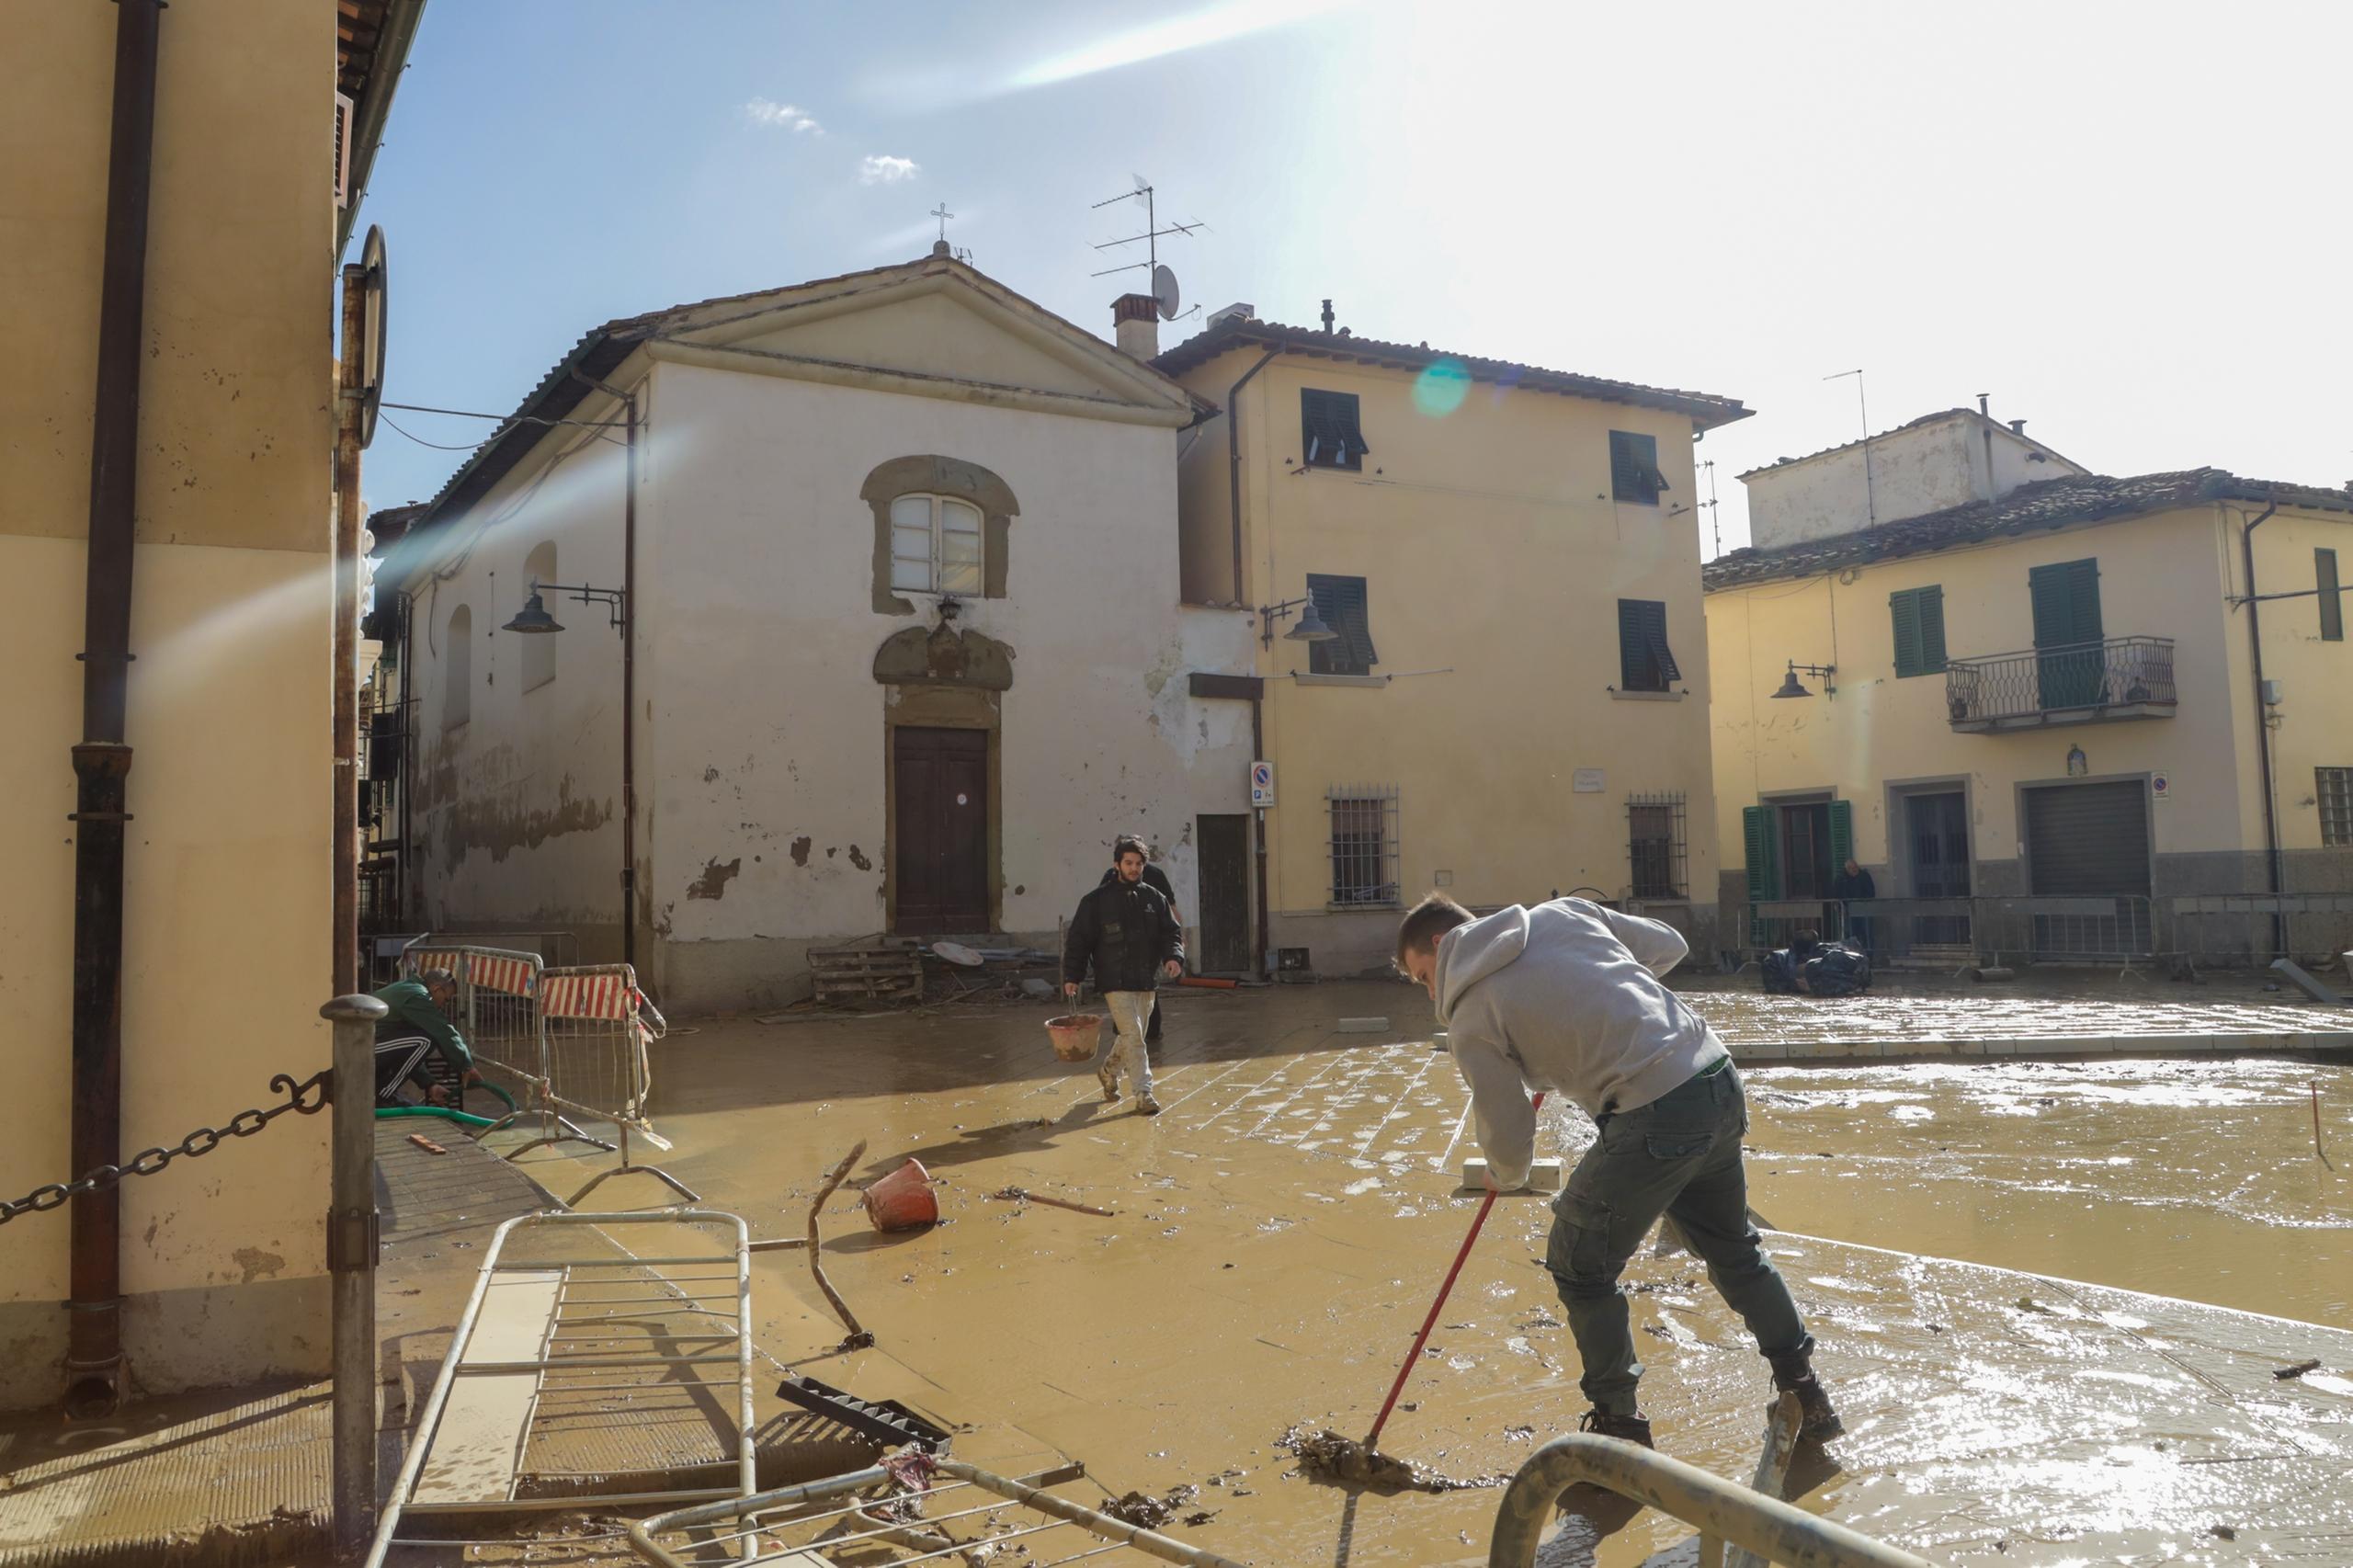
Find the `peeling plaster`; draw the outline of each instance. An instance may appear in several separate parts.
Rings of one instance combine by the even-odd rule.
[[[726,883],[740,872],[741,860],[739,857],[723,864],[713,858],[707,863],[704,873],[688,886],[687,896],[689,900],[700,899],[718,900],[724,898]]]
[[[868,870],[872,869],[871,863],[861,852],[858,846],[853,844],[849,848],[849,858],[853,866],[861,870]]]
[[[801,835],[792,840],[790,850],[791,858],[797,867],[807,867],[813,840],[808,835]]]

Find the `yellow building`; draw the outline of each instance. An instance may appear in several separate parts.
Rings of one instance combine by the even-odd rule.
[[[1254,702],[1274,793],[1253,845],[1254,931],[1266,949],[1301,949],[1319,972],[1351,973],[1391,956],[1397,908],[1433,886],[1474,907],[1538,901],[1559,892],[1636,903],[1711,941],[1718,848],[1708,801],[1710,673],[1701,626],[1692,448],[1704,432],[1749,413],[1737,400],[1635,385],[1355,336],[1259,321],[1239,305],[1153,362],[1225,412],[1191,437],[1179,461],[1182,583],[1187,602],[1239,607],[1260,632],[1256,676],[1211,690]],[[1204,901],[1243,846],[1204,846]],[[1299,641],[1310,603],[1329,641]]]
[[[1859,931],[1884,957],[2125,957],[2154,953],[2224,959],[2342,948],[2353,902],[2353,663],[2345,647],[2336,562],[2353,548],[2353,494],[2248,480],[2211,468],[2119,479],[2092,474],[1981,414],[1956,409],[1872,439],[1745,474],[1758,543],[1706,566],[1717,829],[1729,847],[1722,894],[1730,933],[1746,904],[1764,917],[1745,939],[1773,941],[1811,918],[1849,853],[1871,874],[1880,906]]]
[[[415,0],[240,0],[235,4],[0,6],[0,58],[14,64],[0,115],[0,327],[18,363],[0,394],[0,1011],[12,1127],[0,1158],[0,1195],[11,1199],[273,1103],[272,1074],[309,1078],[330,1055],[319,1006],[331,994],[330,510],[335,259],[342,223],[336,184],[361,185],[418,8]],[[322,1216],[327,1200],[327,1117],[285,1116],[205,1155],[0,1225],[0,1403],[108,1404],[123,1387],[151,1392],[324,1369],[330,1347]]]

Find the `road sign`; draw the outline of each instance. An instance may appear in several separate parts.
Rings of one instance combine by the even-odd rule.
[[[1255,807],[1267,807],[1275,803],[1276,794],[1274,769],[1270,761],[1259,760],[1252,763],[1250,774],[1251,804]]]

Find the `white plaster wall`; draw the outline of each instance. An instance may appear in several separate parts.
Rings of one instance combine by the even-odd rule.
[[[884,927],[884,688],[870,675],[874,650],[892,633],[932,619],[871,610],[872,515],[858,492],[872,469],[889,459],[932,452],[984,465],[1009,484],[1020,506],[1011,527],[1007,597],[967,601],[958,621],[1014,649],[1014,685],[1002,698],[1003,928],[1050,933],[1097,878],[1118,832],[1138,830],[1161,846],[1188,915],[1195,913],[1194,812],[1246,810],[1247,704],[1189,699],[1188,669],[1247,670],[1250,630],[1240,614],[1179,610],[1175,432],[1162,428],[665,364],[656,367],[655,506],[641,535],[643,687],[663,739],[640,763],[658,839],[650,870],[654,928],[671,944],[856,936]]]
[[[2023,485],[2091,472],[2033,443],[2004,430],[1993,432],[1993,470],[1995,494],[2005,495]],[[1984,459],[1981,450],[1978,461],[1982,464]]]
[[[412,678],[418,699],[412,854],[425,923],[438,927],[574,928],[582,934],[585,958],[617,955],[620,917],[620,643],[604,608],[549,596],[546,608],[567,630],[543,638],[553,649],[555,678],[526,691],[527,637],[501,630],[524,604],[530,578],[526,561],[542,541],[555,543],[557,581],[605,587],[622,584],[623,449],[574,430],[546,443],[467,514],[439,529],[431,568],[414,573],[406,585],[415,597]],[[472,612],[471,712],[466,723],[451,728],[446,693],[449,617],[461,604]],[[574,417],[601,419],[613,406],[599,399],[584,405]]]
[[[1762,549],[1865,528],[1874,516],[1879,523],[1921,515],[1978,498],[1975,474],[1983,460],[1970,449],[1977,436],[1964,418],[1957,418],[1871,439],[1867,498],[1865,451],[1861,445],[1747,476],[1752,540]]]

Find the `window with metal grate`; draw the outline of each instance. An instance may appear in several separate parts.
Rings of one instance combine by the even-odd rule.
[[[1328,791],[1330,881],[1329,903],[1336,907],[1394,906],[1401,901],[1398,868],[1398,790],[1393,786],[1332,786]]]
[[[1681,792],[1634,794],[1627,800],[1631,876],[1631,897],[1637,899],[1679,899],[1687,896],[1686,798]]]
[[[2353,846],[2353,767],[2316,767],[2316,791],[2322,844],[2325,846]]]

